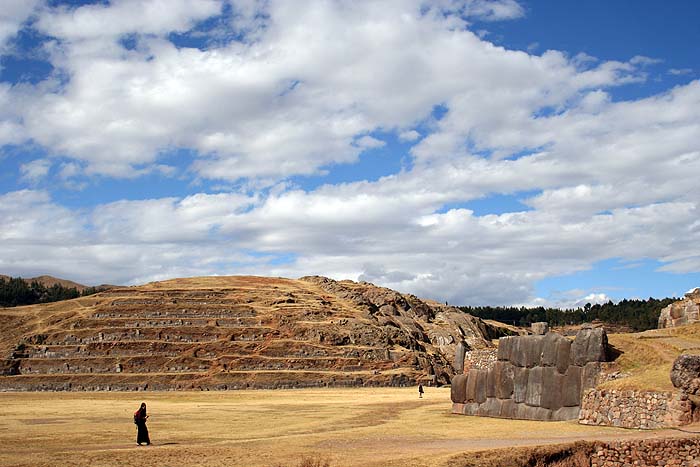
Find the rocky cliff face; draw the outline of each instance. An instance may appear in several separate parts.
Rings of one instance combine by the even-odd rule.
[[[458,343],[472,349],[491,346],[488,337],[499,334],[497,329],[452,307],[441,306],[371,284],[312,277],[295,280],[254,277],[211,277],[174,280],[112,290],[66,302],[0,310],[0,352],[5,353],[0,363],[0,390],[51,390],[212,389],[371,385],[448,384],[454,372],[450,363]]]
[[[696,288],[686,293],[684,299],[669,305],[660,312],[658,328],[667,328],[680,326],[697,322],[700,322],[700,288]]]
[[[583,391],[595,386],[600,369],[600,362],[607,361],[607,336],[603,328],[587,328],[579,331],[573,342],[558,334],[550,332],[545,335],[507,337],[499,339],[498,359],[490,369],[470,369],[466,374],[454,376],[452,383],[453,412],[460,414],[535,420],[565,420],[578,418]]]

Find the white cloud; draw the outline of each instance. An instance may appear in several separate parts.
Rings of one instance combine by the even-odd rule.
[[[20,172],[23,179],[33,184],[36,184],[47,176],[52,164],[48,159],[37,159],[20,166]]]
[[[20,29],[22,25],[29,17],[41,0],[3,0],[0,10],[0,53],[5,47],[7,42],[15,36]]]
[[[672,68],[668,70],[668,73],[672,75],[678,76],[692,74],[693,70],[689,68],[678,69],[676,68]]]
[[[140,18],[131,19],[131,0],[71,9],[43,9],[37,27],[59,39],[47,47],[54,65],[67,74],[68,82],[16,87],[0,85],[0,142],[31,140],[45,147],[51,156],[62,156],[56,175],[62,183],[77,183],[94,175],[132,177],[157,172],[170,176],[185,172],[162,155],[173,149],[193,149],[197,154],[189,167],[196,178],[243,182],[248,191],[119,201],[77,210],[67,209],[39,190],[0,194],[0,272],[56,273],[88,282],[138,282],[186,275],[246,273],[290,276],[322,274],[337,278],[365,279],[426,297],[466,304],[535,303],[534,285],[539,279],[585,270],[605,258],[656,258],[668,272],[700,271],[697,175],[700,171],[700,82],[696,81],[641,100],[614,101],[610,88],[646,79],[642,67],[653,63],[647,58],[602,62],[587,56],[548,51],[539,56],[495,46],[467,30],[469,18],[508,19],[524,14],[515,2],[449,1],[433,2],[399,0],[385,2],[315,2],[302,9],[291,2],[235,2],[232,22],[245,38],[203,49],[179,48],[167,40],[168,31],[184,31],[221,10],[220,2],[168,2],[172,9],[161,14],[162,2],[148,2]],[[363,150],[387,144],[369,135],[395,132],[401,142],[415,142],[404,169],[373,182],[345,183],[304,190],[283,180],[294,175],[323,174],[341,163],[353,163]],[[479,216],[464,204],[495,194],[516,196],[532,210]],[[38,180],[49,172],[50,160],[43,158],[23,166],[26,180]],[[559,303],[607,299],[599,290],[585,290]],[[127,51],[117,40],[124,34],[136,33],[137,48]],[[436,106],[446,112],[433,118]]]
[[[468,16],[473,16],[486,21],[509,20],[519,18],[524,16],[524,10],[517,1],[511,0],[447,0],[445,3],[451,4],[452,8],[460,8],[462,13]]]
[[[661,63],[664,61],[659,59],[638,55],[630,58],[630,63],[636,65],[649,66]]]
[[[6,83],[0,83],[0,145],[11,144],[18,144],[23,142],[26,138],[26,131],[22,124],[22,120],[19,114],[21,111],[21,105],[16,98],[13,87]]]
[[[434,106],[443,102],[449,113],[439,124],[437,134],[427,136],[415,153],[420,159],[425,151],[453,152],[469,133],[484,135],[499,125],[532,124],[530,116],[545,106],[564,108],[583,91],[643,79],[633,63],[605,62],[588,69],[552,50],[539,57],[498,48],[470,33],[460,15],[505,19],[523,14],[518,4],[511,1],[442,1],[425,10],[427,2],[417,1],[312,3],[302,9],[288,2],[234,4],[234,21],[244,21],[244,30],[255,30],[254,42],[233,42],[206,50],[178,48],[162,37],[169,31],[183,31],[220,10],[219,2],[148,2],[135,19],[132,0],[110,4],[44,10],[36,26],[61,40],[51,48],[53,64],[70,76],[70,82],[49,92],[40,87],[33,99],[25,95],[22,116],[28,135],[53,152],[85,162],[87,173],[130,178],[145,172],[142,167],[157,163],[160,153],[174,147],[194,148],[200,155],[191,167],[202,178],[230,180],[259,179],[267,184],[294,175],[312,175],[333,164],[354,162],[361,150],[353,142],[377,129],[409,128],[429,117]],[[115,40],[120,34],[137,33],[138,48],[127,51]],[[255,22],[262,8],[266,14],[264,27]],[[523,142],[507,136],[508,149]]]
[[[539,306],[557,308],[570,310],[584,307],[588,304],[592,305],[599,304],[604,304],[610,301],[614,301],[606,293],[600,292],[589,292],[579,289],[574,289],[566,291],[553,293],[551,297],[545,298],[538,297],[523,306]]]
[[[361,148],[366,149],[370,149],[382,147],[386,145],[386,142],[373,137],[368,135],[365,135],[355,141],[355,145]]]
[[[221,0],[113,0],[108,4],[88,4],[77,8],[64,6],[46,10],[40,15],[37,25],[43,32],[61,39],[69,40],[100,39],[111,36],[115,37],[130,33],[162,35],[171,32],[189,30],[196,22],[219,13],[223,4]]]
[[[407,130],[409,131],[404,131],[399,134],[399,140],[403,142],[406,142],[415,141],[420,138],[421,134],[418,131],[414,130]]]
[[[57,264],[69,271],[79,261],[91,263],[82,273],[95,275],[90,282],[137,282],[181,275],[210,274],[264,274],[294,277],[309,274],[324,274],[332,277],[371,280],[396,289],[454,303],[489,304],[533,303],[533,283],[540,279],[589,268],[592,263],[613,256],[625,258],[654,257],[682,267],[697,248],[700,232],[678,228],[697,221],[697,206],[692,203],[667,203],[631,208],[621,208],[604,215],[562,216],[552,209],[478,217],[466,209],[434,213],[436,194],[428,195],[408,189],[396,191],[393,196],[379,195],[380,190],[397,188],[389,178],[375,183],[359,183],[336,187],[327,186],[313,192],[287,191],[261,199],[237,194],[204,195],[137,201],[122,201],[96,207],[87,217],[55,205],[44,192],[22,192],[5,195],[0,201],[0,214],[11,221],[4,228],[0,256],[4,270],[11,272],[32,266],[36,270],[55,270]],[[29,245],[44,245],[37,252],[54,248],[50,255],[27,254]],[[273,261],[290,255],[289,261]]]
[[[37,254],[29,245],[52,245],[73,244],[82,238],[84,224],[80,217],[68,209],[52,203],[49,194],[43,191],[29,190],[21,190],[0,195],[0,218],[4,219],[0,227],[0,239],[3,245],[0,257],[8,258],[14,254],[18,254],[28,260],[33,260],[27,256],[30,249],[32,257]]]

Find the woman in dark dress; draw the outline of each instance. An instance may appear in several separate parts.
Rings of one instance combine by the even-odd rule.
[[[137,435],[137,444],[140,445],[143,443],[150,446],[150,440],[148,430],[146,424],[148,417],[146,409],[146,404],[142,403],[140,407],[134,414],[134,422],[137,426],[138,430]]]

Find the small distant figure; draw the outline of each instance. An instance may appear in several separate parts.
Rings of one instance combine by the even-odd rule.
[[[146,404],[142,402],[140,407],[134,414],[134,422],[137,426],[137,443],[140,447],[144,442],[147,446],[151,444],[147,427],[146,422],[149,417],[147,414]]]
[[[419,383],[418,390],[419,394],[419,398],[421,398],[423,397],[424,389],[422,385],[422,384]]]

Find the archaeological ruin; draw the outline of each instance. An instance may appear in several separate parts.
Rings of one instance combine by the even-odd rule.
[[[700,322],[700,288],[694,288],[685,294],[684,298],[665,307],[660,314],[658,324],[658,328],[670,328]]]
[[[89,297],[43,305],[0,309],[0,322],[3,332],[0,341],[0,390],[175,390],[186,389],[217,390],[245,388],[285,388],[331,386],[395,386],[448,384],[454,371],[450,362],[458,342],[472,350],[492,347],[490,340],[502,331],[456,309],[369,284],[315,277],[298,280],[252,277],[220,277],[184,279],[113,289]]]
[[[453,413],[471,415],[534,420],[567,420],[577,418],[581,407],[581,398],[584,391],[595,386],[601,363],[607,361],[607,336],[603,328],[588,328],[580,330],[573,341],[553,332],[548,332],[546,326],[538,325],[532,329],[542,334],[536,335],[505,337],[500,339],[496,360],[491,365],[471,368],[465,373],[453,377],[452,390]],[[457,355],[456,361],[464,360],[464,356]]]

